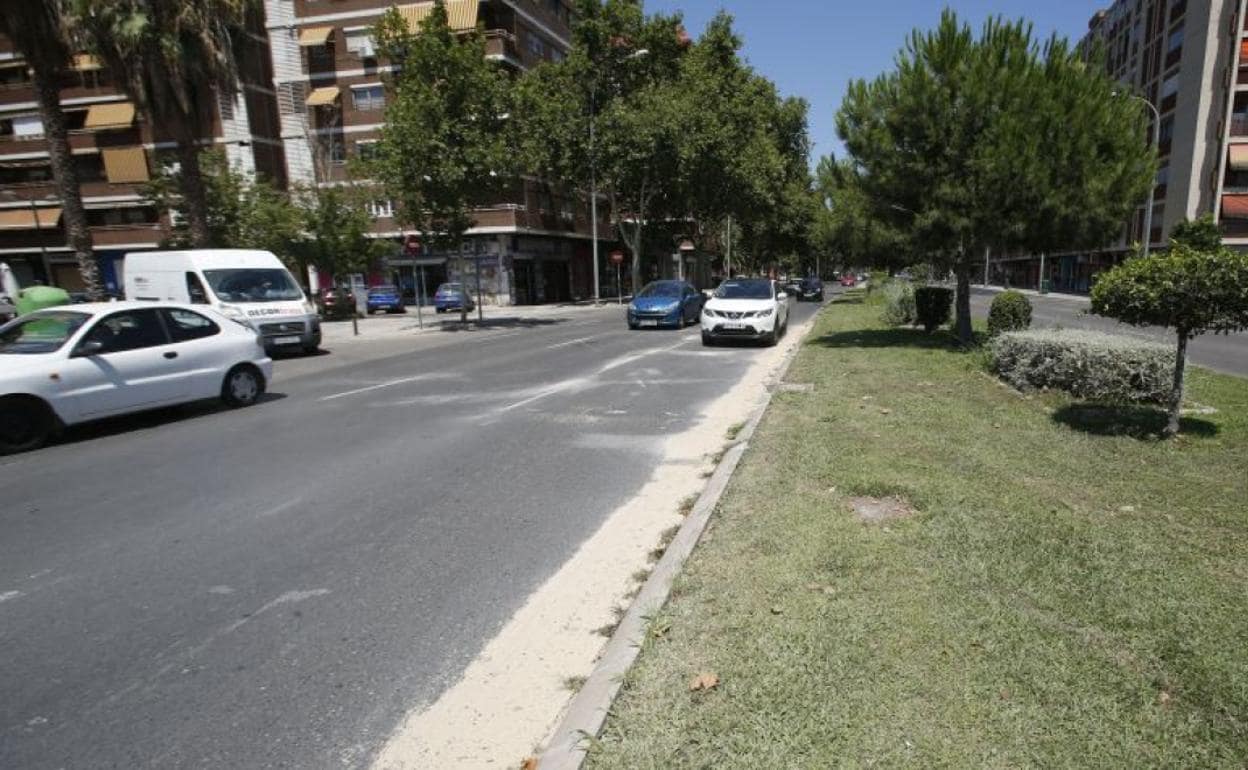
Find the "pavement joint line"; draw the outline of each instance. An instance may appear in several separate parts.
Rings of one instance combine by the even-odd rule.
[[[587,743],[598,738],[628,670],[633,666],[641,650],[649,618],[667,603],[673,583],[701,538],[758,426],[766,412],[779,382],[783,380],[801,347],[800,340],[787,353],[767,385],[764,397],[720,462],[672,541],[635,598],[607,644],[593,671],[570,702],[537,764],[538,770],[580,770],[587,756]],[[803,337],[813,328],[825,303],[806,322]]]

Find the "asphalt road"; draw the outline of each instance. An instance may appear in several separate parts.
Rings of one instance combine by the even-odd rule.
[[[408,710],[437,698],[512,613],[652,474],[664,436],[690,426],[704,405],[730,389],[759,351],[748,347],[702,349],[697,330],[628,332],[618,309],[588,311],[547,323],[529,319],[478,331],[444,331],[341,348],[323,357],[279,361],[270,398],[252,409],[228,412],[206,404],[78,428],[59,446],[0,460],[0,768],[363,767]],[[813,304],[793,306],[794,324],[815,311]]]
[[[1152,327],[1133,327],[1087,313],[1089,302],[1085,298],[1056,295],[1041,296],[1028,295],[1033,307],[1032,328],[1047,328],[1057,326],[1068,328],[1083,328],[1136,336],[1171,345],[1175,344],[1174,334],[1168,330]],[[1189,361],[1217,371],[1248,377],[1248,333],[1226,335],[1206,334],[1193,341],[1189,347]],[[974,288],[972,296],[972,313],[977,317],[986,317],[992,299],[998,292]]]

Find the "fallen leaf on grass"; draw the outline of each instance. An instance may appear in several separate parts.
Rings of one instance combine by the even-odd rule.
[[[784,611],[782,607],[778,606],[774,606],[770,608],[770,612],[774,615],[778,615],[783,614]]]
[[[1163,706],[1168,705],[1171,701],[1173,696],[1169,692],[1162,690],[1158,695],[1157,699],[1159,704]]]
[[[716,687],[719,683],[719,678],[715,673],[705,672],[698,675],[692,679],[689,685],[689,691],[694,692],[701,690],[708,691]]]
[[[523,760],[520,766],[520,770],[537,770],[538,766],[538,758],[531,756]]]
[[[869,395],[866,395],[862,397],[863,402],[864,401],[868,401],[873,400],[873,396]]]
[[[1121,512],[1126,513],[1130,513],[1135,512],[1136,508],[1130,505],[1125,505],[1117,509]]]
[[[882,408],[879,410],[881,415],[886,415],[891,414],[892,410],[887,408]]]

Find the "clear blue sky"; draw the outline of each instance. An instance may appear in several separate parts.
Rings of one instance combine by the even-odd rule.
[[[893,59],[913,27],[930,28],[937,23],[945,3],[935,0],[644,0],[647,12],[683,12],[688,33],[697,37],[714,14],[722,8],[734,16],[738,33],[745,41],[744,54],[754,68],[777,83],[783,94],[804,97],[811,105],[810,127],[815,159],[831,151],[841,153],[841,146],[835,135],[834,116],[848,83],[855,78],[870,78],[891,67]],[[1111,4],[1111,0],[952,0],[947,4],[977,29],[984,19],[997,14],[1010,19],[1025,18],[1032,22],[1037,37],[1046,38],[1052,31],[1076,41],[1087,31],[1087,22],[1095,11]]]

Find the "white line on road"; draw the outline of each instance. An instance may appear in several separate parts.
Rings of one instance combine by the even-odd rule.
[[[407,384],[437,377],[445,377],[450,376],[445,374],[424,374],[390,381],[322,397],[319,401],[325,402],[373,391],[398,385]]]
[[[584,343],[599,339],[606,335],[593,335],[546,346],[546,350],[552,350]]]
[[[23,595],[23,591],[12,590],[10,591],[6,591],[0,592],[0,603]]]

